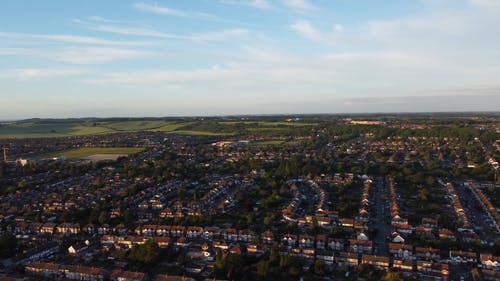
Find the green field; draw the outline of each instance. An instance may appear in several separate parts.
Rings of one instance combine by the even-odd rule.
[[[159,120],[150,120],[146,121],[131,121],[109,122],[76,122],[72,121],[64,122],[9,122],[0,123],[0,138],[35,138],[58,137],[103,134],[123,132],[146,131],[153,131],[170,132],[188,124],[188,122],[174,122]]]
[[[7,123],[0,124],[0,138],[25,138],[48,137],[54,137],[75,136],[82,135],[101,134],[110,132],[109,129],[103,127],[80,123],[62,123],[44,124],[25,122],[20,123]]]
[[[38,156],[37,158],[41,158],[42,159],[46,158],[63,157],[70,159],[77,159],[87,157],[92,155],[101,154],[109,154],[124,155],[128,155],[140,152],[144,150],[143,148],[116,147],[110,148],[82,148],[74,149],[63,151],[55,152]]]
[[[278,140],[265,140],[267,141],[262,141],[252,142],[252,145],[257,146],[263,147],[264,146],[270,146],[281,145],[285,143],[284,141]]]
[[[213,132],[207,131],[189,130],[177,130],[173,131],[169,131],[169,133],[173,133],[187,135],[206,136],[225,136],[232,135],[231,133]]]
[[[193,120],[179,121],[172,121],[160,119],[65,119],[61,120],[51,119],[44,120],[38,119],[32,119],[27,121],[7,122],[0,122],[0,139],[11,138],[37,138],[91,135],[115,133],[144,131],[167,132],[189,135],[212,136],[224,136],[233,135],[237,133],[286,133],[299,128],[317,125],[312,123],[262,121],[258,122],[244,121],[225,121],[221,122],[208,120],[202,122]]]

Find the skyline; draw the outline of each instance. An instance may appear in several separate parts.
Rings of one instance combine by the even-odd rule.
[[[256,0],[152,1],[27,1],[2,2],[0,12],[0,74],[2,109],[0,119],[77,117],[150,116],[190,116],[253,114],[285,114],[459,111],[500,111],[500,84],[497,77],[500,64],[500,2],[492,0],[355,1]]]

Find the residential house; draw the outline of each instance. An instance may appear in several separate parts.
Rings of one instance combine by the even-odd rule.
[[[110,275],[110,281],[144,281],[146,278],[146,274],[142,272],[136,272],[117,270],[113,270]]]
[[[297,236],[292,234],[286,234],[282,236],[281,242],[285,245],[287,245],[292,247],[295,246],[295,245],[297,241]]]
[[[203,236],[207,239],[213,239],[215,237],[219,236],[221,233],[221,229],[217,227],[205,227],[204,230]]]
[[[169,236],[171,227],[168,225],[158,225],[156,229],[156,235],[159,236]]]
[[[170,244],[170,237],[152,237],[153,241],[158,244],[159,248],[163,248],[161,249],[167,248]]]
[[[335,259],[334,253],[332,250],[326,249],[317,249],[316,252],[316,258],[323,261],[324,263],[328,265],[332,265],[334,263]]]
[[[256,234],[251,230],[248,229],[238,230],[238,235],[239,241],[246,242],[252,242],[253,239],[256,238]]]
[[[56,224],[54,223],[44,223],[40,229],[40,233],[43,234],[49,234],[51,235],[55,233]]]
[[[439,252],[439,249],[437,249],[429,247],[428,248],[424,247],[416,247],[415,250],[416,257],[419,259],[428,260],[436,260],[436,261],[441,259]]]
[[[337,251],[344,251],[345,247],[345,241],[344,239],[334,238],[328,238],[328,248]]]
[[[269,229],[261,234],[261,239],[263,243],[268,244],[273,244],[275,242],[275,238],[273,233]]]
[[[319,249],[326,249],[327,239],[326,235],[322,234],[318,234],[317,236],[316,234],[316,248]]]
[[[449,281],[449,269],[448,264],[442,263],[437,263],[435,262],[418,260],[416,270],[418,275],[420,279],[424,280]]]
[[[186,227],[184,226],[172,226],[170,229],[170,235],[174,237],[181,237],[185,236]]]
[[[56,279],[59,275],[59,265],[54,263],[45,262],[41,262],[37,261],[38,262],[34,262],[24,268],[27,274],[32,276],[36,276],[49,279]]]
[[[401,224],[397,223],[399,224],[393,224],[393,229],[399,233],[403,234],[408,235],[413,233],[413,229],[411,225],[407,224]]]
[[[439,231],[439,237],[442,239],[447,239],[456,240],[456,238],[454,234],[451,230],[444,228]]]
[[[155,280],[156,281],[195,281],[195,279],[189,277],[172,275],[166,275],[160,274],[159,276],[158,274]]]
[[[369,265],[379,269],[388,269],[389,267],[389,258],[390,257],[373,255],[363,254],[362,256],[361,263],[365,265]]]
[[[347,267],[357,267],[359,263],[359,257],[357,253],[347,252],[341,252],[340,251],[339,256],[336,257],[336,261],[340,266]]]
[[[85,251],[88,247],[89,246],[84,243],[77,243],[73,245],[72,244],[69,248],[68,246],[68,254],[73,255],[78,255]]]
[[[83,266],[79,265],[73,266],[75,265],[61,265],[61,271],[63,272],[66,279],[74,280],[93,281],[101,281],[105,280],[107,273],[104,269],[92,267]]]
[[[349,239],[349,250],[350,252],[359,253],[371,253],[372,251],[373,244],[371,240],[365,240]]]
[[[421,225],[425,227],[432,228],[437,228],[438,226],[438,221],[434,219],[430,218],[422,218]]]
[[[389,243],[389,251],[394,257],[402,259],[414,259],[415,257],[413,254],[413,245],[402,244],[398,243]]]
[[[481,254],[480,258],[481,262],[482,268],[487,269],[491,269],[495,270],[500,271],[500,257],[498,256],[496,256]]]
[[[239,240],[238,232],[239,231],[233,228],[229,228],[224,230],[223,231],[222,233],[224,238],[225,239],[228,241],[232,241],[235,242]]]
[[[314,238],[313,236],[305,235],[300,235],[299,238],[298,243],[299,241],[299,247],[302,248],[312,248],[314,245]]]
[[[396,257],[393,261],[392,267],[393,269],[403,273],[404,274],[408,274],[413,272],[414,262],[413,260],[403,259],[396,259]]]
[[[457,263],[477,263],[478,259],[477,258],[477,254],[474,252],[460,251],[450,250],[449,255],[451,261]]]
[[[203,236],[203,227],[195,226],[188,226],[187,229],[186,236],[189,238],[196,238],[201,236],[202,234]]]

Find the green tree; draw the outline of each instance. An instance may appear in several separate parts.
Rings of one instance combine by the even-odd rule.
[[[98,218],[98,221],[100,224],[104,224],[108,223],[108,218],[109,218],[107,214],[107,212],[103,211],[101,211]]]
[[[156,243],[151,239],[147,239],[145,243],[142,245],[137,244],[133,246],[128,255],[128,259],[138,262],[146,264],[152,264],[158,259],[160,251],[160,249],[157,243]]]
[[[314,264],[314,273],[318,275],[325,275],[324,264],[323,260],[321,260],[317,259]]]
[[[400,273],[389,271],[382,277],[381,281],[401,281],[405,280],[401,277]]]
[[[16,237],[10,234],[7,234],[0,237],[0,258],[8,258],[14,256],[16,253],[17,241]]]

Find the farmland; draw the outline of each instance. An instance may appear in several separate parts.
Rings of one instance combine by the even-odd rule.
[[[99,147],[93,148],[81,148],[55,152],[38,156],[38,158],[45,158],[64,157],[70,159],[77,159],[89,157],[95,155],[128,155],[140,152],[144,150],[143,148],[116,147],[105,148]]]
[[[36,119],[8,122],[0,122],[0,139],[13,138],[38,138],[61,137],[92,135],[144,131],[173,133],[187,135],[212,136],[226,136],[233,135],[237,133],[262,133],[267,134],[278,133],[288,133],[298,129],[304,131],[318,124],[312,123],[304,123],[276,121],[262,121],[258,122],[244,121],[226,121],[220,122],[216,120],[207,122],[200,122],[194,118],[188,119],[175,120],[156,118],[139,118],[135,119],[127,118],[97,119],[66,119],[62,120],[44,119]]]

